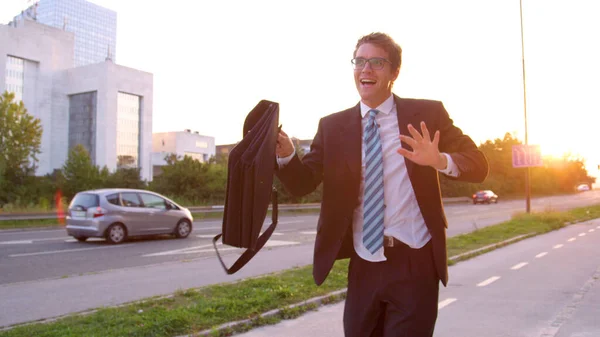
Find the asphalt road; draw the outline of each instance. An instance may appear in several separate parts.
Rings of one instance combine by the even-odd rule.
[[[232,281],[292,267],[311,263],[317,215],[311,215],[281,217],[279,227],[265,249],[258,254],[245,268],[233,275],[226,275],[217,261],[212,247],[211,238],[220,231],[219,220],[196,222],[189,238],[181,240],[164,237],[137,240],[116,246],[108,245],[102,240],[80,243],[66,236],[65,230],[17,231],[0,231],[0,327],[12,324],[56,316],[106,305],[115,305],[152,296],[171,293],[176,290]],[[446,211],[449,221],[449,235],[451,236],[508,219],[513,214],[524,210],[524,201],[517,200],[488,205],[448,205]],[[532,201],[533,210],[561,209],[600,203],[600,191],[592,191],[569,196],[536,199]],[[230,247],[221,247],[230,264],[241,250]]]
[[[211,239],[221,230],[221,222],[216,220],[194,222],[194,232],[186,239],[174,239],[169,236],[136,239],[121,245],[109,245],[102,239],[91,239],[87,242],[81,243],[66,235],[66,230],[12,231],[0,231],[0,284],[64,277],[117,269],[210,257],[215,257]],[[449,223],[448,236],[453,236],[510,219],[511,215],[525,210],[524,200],[511,200],[489,205],[453,204],[446,206],[446,213]],[[281,216],[277,229],[267,245],[271,247],[286,247],[314,242],[317,215]],[[562,209],[600,203],[600,191],[591,191],[572,195],[541,198],[532,200],[532,210]],[[224,254],[237,255],[242,251],[232,247],[220,246]],[[218,263],[214,272],[220,272]],[[270,219],[266,219],[266,225],[270,224]]]

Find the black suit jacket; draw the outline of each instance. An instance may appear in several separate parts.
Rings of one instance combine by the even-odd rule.
[[[360,103],[352,108],[332,114],[321,119],[310,151],[301,160],[296,156],[282,169],[276,173],[287,189],[294,195],[301,196],[311,192],[322,182],[323,186],[322,202],[314,251],[313,278],[319,286],[328,275],[336,259],[347,258],[353,254],[352,222],[354,209],[359,205],[359,189],[361,181],[361,165],[362,131],[360,109]],[[419,123],[424,120],[432,136],[438,129],[440,133],[439,150],[449,154],[461,172],[458,180],[478,183],[483,181],[488,173],[488,162],[472,140],[453,124],[441,102],[437,101],[400,98],[394,95],[398,116],[400,134],[411,136],[406,125],[411,124],[420,130]],[[407,159],[406,165],[419,207],[431,235],[435,266],[440,279],[445,286],[448,280],[446,241],[447,221],[444,214],[437,169],[416,164]],[[401,143],[404,148],[411,149],[407,144]]]

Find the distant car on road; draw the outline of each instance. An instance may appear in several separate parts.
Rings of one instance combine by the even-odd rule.
[[[104,237],[109,242],[115,244],[124,242],[128,237],[148,235],[171,234],[178,238],[186,238],[192,231],[193,218],[190,211],[161,195],[150,191],[131,189],[99,189],[77,193],[70,203],[66,217],[66,228],[68,235],[75,237],[79,241],[84,242],[90,237]]]
[[[498,201],[498,197],[493,191],[489,190],[480,190],[482,191],[477,191],[472,197],[473,204],[484,203],[497,203]]]
[[[581,184],[577,187],[577,191],[588,191],[590,190],[590,186],[586,184]]]

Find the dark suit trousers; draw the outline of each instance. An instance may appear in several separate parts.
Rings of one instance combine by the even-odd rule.
[[[354,254],[351,258],[348,276],[348,288],[344,314],[344,329],[346,337],[432,337],[438,310],[439,281],[434,265],[433,258],[432,245],[431,241],[420,249],[412,249],[405,245],[384,248],[387,261],[379,262],[372,262],[366,261]]]

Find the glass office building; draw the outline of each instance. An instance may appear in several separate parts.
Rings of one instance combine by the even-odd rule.
[[[140,130],[140,96],[119,92],[117,98],[117,137],[116,141],[117,153],[117,168],[133,168],[138,167],[139,163],[138,159],[140,148],[139,144]]]
[[[83,0],[40,0],[21,14],[38,22],[74,33],[75,41],[75,47],[74,54],[75,66],[81,66],[105,61],[108,55],[116,63],[116,34],[117,16],[116,12]]]
[[[11,92],[15,95],[14,100],[16,102],[22,101],[23,97],[24,85],[24,61],[23,59],[11,56],[7,56],[6,60],[5,79],[5,91]]]

